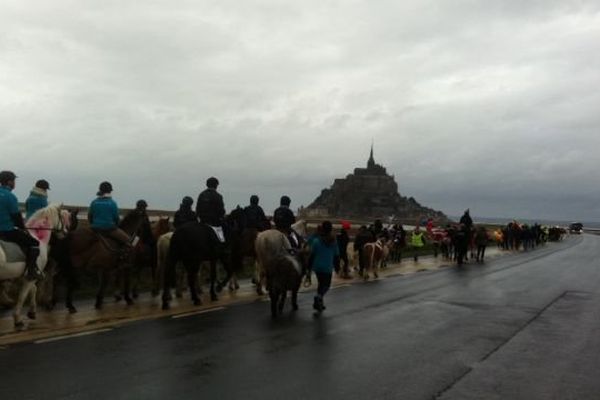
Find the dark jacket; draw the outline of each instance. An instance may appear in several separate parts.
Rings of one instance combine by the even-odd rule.
[[[274,211],[273,218],[276,228],[283,231],[289,232],[291,229],[291,225],[295,223],[296,221],[295,217],[292,211],[287,206],[281,206]]]
[[[129,220],[132,219],[137,218],[137,215],[141,215],[141,221],[136,234],[141,240],[145,244],[149,246],[154,246],[155,242],[151,227],[151,224],[147,215],[146,212],[137,210],[132,210],[123,218],[122,225],[127,225]]]
[[[252,204],[244,208],[244,227],[250,229],[256,229],[260,231],[268,228],[269,222],[265,215],[263,209],[258,205]]]
[[[225,214],[225,209],[223,199],[221,195],[216,190],[211,188],[208,188],[199,194],[197,201],[196,208],[196,213],[201,222],[211,225],[216,226],[222,225]]]
[[[184,206],[180,206],[179,210],[175,212],[173,223],[175,229],[189,222],[197,222],[197,216],[195,212],[190,207]]]
[[[459,222],[467,227],[467,230],[470,231],[473,225],[473,223],[472,219],[468,213],[465,213],[461,218]]]
[[[345,255],[347,252],[347,248],[349,241],[349,237],[345,229],[342,229],[338,235],[337,234],[336,239],[339,249],[340,256],[341,255]]]

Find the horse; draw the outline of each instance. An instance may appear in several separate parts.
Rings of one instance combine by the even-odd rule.
[[[307,226],[307,222],[304,220],[299,220],[291,226],[295,238],[298,243],[298,246],[292,246],[290,241],[289,236],[286,235],[287,241],[290,247],[290,249],[295,247],[298,248],[302,248],[305,242],[305,238],[308,232]],[[265,265],[261,260],[257,252],[256,254],[255,273],[256,291],[258,295],[264,295],[263,287],[265,283],[266,278],[266,274]],[[269,229],[260,233],[273,231],[280,232],[276,229]],[[256,241],[255,244],[256,247]]]
[[[263,266],[270,298],[271,302],[271,312],[272,318],[276,318],[278,314],[282,313],[288,291],[291,291],[292,310],[298,310],[297,298],[297,294],[300,288],[303,276],[307,275],[308,267],[308,251],[304,248],[297,250],[293,250],[286,235],[278,230],[272,229],[258,233],[255,243],[255,249],[258,263]]]
[[[130,280],[129,271],[132,259],[132,252],[128,252],[122,260],[121,244],[100,234],[95,232],[90,227],[81,227],[69,233],[65,257],[62,258],[65,264],[61,267],[68,271],[66,303],[69,312],[73,313],[77,311],[73,304],[73,295],[77,285],[76,278],[76,271],[83,269],[93,269],[99,272],[99,288],[96,296],[95,309],[102,309],[104,296],[110,273],[117,271],[123,273],[123,297],[128,305],[134,304],[130,294]],[[133,238],[143,221],[143,215],[135,213],[129,218],[125,219],[119,224],[119,228]]]
[[[67,210],[61,210],[61,206],[53,204],[39,210],[34,213],[27,221],[25,227],[31,236],[37,239],[39,242],[40,253],[36,261],[38,269],[43,272],[46,268],[48,257],[48,248],[51,236],[55,233],[60,233],[65,234],[70,222]],[[3,246],[0,246],[0,280],[16,280],[21,278],[25,271],[25,256],[17,245],[9,242],[3,242]],[[36,318],[37,305],[36,298],[37,287],[35,281],[24,280],[19,292],[18,298],[13,313],[14,326],[21,329],[24,325],[21,315],[22,306],[30,295],[30,308],[27,314],[28,318],[32,319]]]
[[[387,243],[384,239],[380,238],[375,242],[366,243],[363,247],[364,255],[366,261],[364,270],[363,277],[365,281],[369,279],[369,271],[372,270],[375,278],[379,277],[378,276],[377,269],[382,261],[386,258],[389,253],[389,248]]]
[[[137,298],[139,293],[139,287],[141,280],[141,273],[144,268],[150,267],[153,281],[153,287],[155,287],[156,272],[157,264],[156,252],[154,250],[155,245],[160,237],[170,231],[170,217],[161,218],[151,227],[151,238],[146,232],[142,232],[142,228],[139,228],[137,234],[140,239],[134,247],[133,251],[132,274],[132,294],[133,298]]]
[[[225,251],[225,243],[221,242],[211,226],[206,224],[191,222],[180,227],[174,232],[170,240],[169,249],[164,268],[162,307],[165,310],[170,308],[170,287],[174,285],[176,278],[176,265],[181,261],[186,271],[188,284],[192,301],[196,305],[202,304],[197,287],[197,276],[202,262],[207,260],[210,264],[210,294],[212,302],[218,300],[217,293],[215,287],[217,283],[217,261],[221,261],[227,271],[228,263]]]

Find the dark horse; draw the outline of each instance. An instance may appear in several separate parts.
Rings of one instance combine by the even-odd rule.
[[[93,269],[98,271],[100,282],[95,305],[98,310],[102,307],[104,295],[110,274],[115,272],[123,274],[123,296],[128,304],[133,304],[130,294],[130,281],[131,251],[123,258],[118,243],[95,232],[90,227],[79,227],[68,235],[62,254],[58,257],[60,268],[67,276],[67,283],[66,306],[71,313],[76,312],[73,302],[73,295],[78,285],[78,272],[83,269]],[[142,222],[142,216],[135,216],[121,222],[119,227],[132,238]]]
[[[229,281],[229,288],[232,290],[239,289],[239,285],[237,281],[238,276],[243,272],[245,258],[249,258],[256,259],[256,256],[254,244],[259,231],[258,229],[245,227],[245,221],[244,210],[239,206],[226,217],[228,252],[229,259],[228,266],[226,270],[227,275],[223,281],[218,284],[217,290],[221,290]]]
[[[185,268],[192,301],[196,306],[201,304],[197,286],[197,276],[202,262],[206,261],[210,263],[210,292],[211,300],[215,302],[218,298],[215,288],[217,277],[217,261],[221,261],[228,271],[228,261],[226,255],[226,244],[220,242],[216,234],[210,226],[202,223],[190,222],[176,229],[171,239],[166,263],[162,300],[162,309],[170,309],[170,289],[175,283],[175,271],[177,264],[181,262]]]

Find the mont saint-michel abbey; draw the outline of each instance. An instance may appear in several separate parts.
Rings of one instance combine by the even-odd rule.
[[[389,175],[384,167],[375,162],[373,154],[372,146],[366,168],[355,168],[353,173],[348,175],[344,178],[337,178],[329,189],[323,189],[320,195],[307,207],[300,210],[302,216],[308,218],[341,218],[365,220],[381,219],[387,221],[392,217],[404,223],[431,217],[440,222],[447,221],[447,217],[441,212],[422,206],[412,197],[404,197],[399,194],[397,184],[393,175]]]

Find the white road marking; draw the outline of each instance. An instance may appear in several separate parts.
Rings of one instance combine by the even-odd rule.
[[[225,309],[227,307],[220,306],[222,307],[216,307],[204,310],[197,311],[185,313],[174,315],[170,318],[175,319],[191,316],[198,315],[211,312]]]
[[[112,328],[103,328],[105,329],[100,329],[89,331],[60,336],[53,337],[45,339],[41,339],[33,342],[36,344],[40,344],[52,342],[67,339],[86,336],[94,334],[101,333],[113,330]]]
[[[342,284],[340,285],[339,285],[331,287],[331,290],[341,288],[353,286],[350,284]]]

